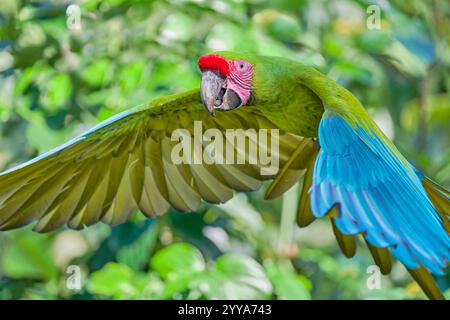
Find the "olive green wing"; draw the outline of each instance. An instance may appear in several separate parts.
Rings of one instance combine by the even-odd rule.
[[[233,196],[232,190],[249,191],[259,189],[263,180],[275,177],[260,174],[261,163],[230,164],[206,163],[199,164],[173,163],[171,155],[174,148],[179,142],[170,140],[172,133],[179,128],[187,130],[194,136],[194,121],[201,121],[203,131],[214,127],[224,133],[227,129],[270,128],[276,127],[254,108],[241,108],[232,112],[220,112],[214,117],[209,116],[202,107],[198,89],[153,101],[147,105],[120,114],[111,118],[65,144],[26,163],[0,174],[0,230],[13,229],[37,220],[34,231],[47,232],[66,225],[77,230],[100,221],[113,225],[126,221],[138,207],[147,216],[161,215],[171,207],[181,211],[195,211],[203,200],[212,203],[223,203]],[[280,168],[303,138],[288,134],[280,133],[280,146],[278,156]],[[235,155],[245,155],[253,142],[260,149],[259,140],[249,139],[246,149],[242,150],[236,144],[233,150]]]

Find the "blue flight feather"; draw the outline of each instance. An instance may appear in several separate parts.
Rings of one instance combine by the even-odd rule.
[[[421,183],[423,176],[414,168],[400,159],[376,134],[367,132],[358,125],[354,128],[339,116],[333,114],[322,118],[319,128],[319,142],[321,149],[315,162],[312,185],[310,191],[312,212],[317,217],[323,217],[335,205],[339,206],[340,216],[333,219],[341,233],[353,235],[363,233],[368,242],[377,247],[387,247],[393,255],[410,269],[417,269],[422,265],[435,274],[440,275],[444,274],[443,270],[450,259],[450,236],[444,229],[442,220],[430,200]]]

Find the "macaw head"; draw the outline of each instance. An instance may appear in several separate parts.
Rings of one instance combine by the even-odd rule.
[[[232,54],[222,53],[216,53],[214,54],[207,54],[200,57],[198,61],[198,65],[202,73],[201,87],[200,91],[202,101],[207,111],[212,115],[216,109],[225,110],[232,110],[248,103],[252,94],[252,86],[254,75],[254,65],[247,59],[238,57]]]

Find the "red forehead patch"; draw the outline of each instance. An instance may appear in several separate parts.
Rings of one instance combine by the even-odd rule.
[[[201,71],[203,71],[207,69],[212,70],[218,70],[221,75],[224,76],[229,75],[230,70],[229,69],[229,65],[226,59],[218,55],[212,54],[208,54],[200,57],[198,61],[198,65]]]

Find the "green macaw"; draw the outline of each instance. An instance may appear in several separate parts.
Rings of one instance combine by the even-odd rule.
[[[356,245],[355,238],[360,234],[365,240],[376,263],[384,275],[391,271],[391,255],[402,262],[430,299],[439,299],[443,297],[431,274],[443,275],[450,256],[450,192],[431,180],[411,165],[382,132],[353,95],[330,78],[301,63],[281,58],[226,52],[220,52],[199,57],[198,64],[203,76],[200,89],[168,96],[116,115],[63,145],[23,164],[0,174],[0,230],[16,228],[37,220],[34,231],[47,232],[66,225],[71,228],[80,229],[100,221],[113,225],[126,221],[138,207],[148,217],[165,213],[171,207],[181,211],[195,211],[203,200],[212,203],[224,203],[233,196],[232,190],[251,191],[260,188],[263,180],[273,179],[265,197],[272,199],[282,194],[303,177],[303,185],[298,208],[298,224],[302,227],[309,225],[314,219],[325,216],[330,217],[335,236],[344,254],[349,257],[355,255]],[[170,134],[180,127],[193,133],[195,121],[201,121],[204,129],[214,128],[224,132],[228,129],[279,129],[278,173],[263,175],[258,171],[262,164],[187,163],[175,164],[170,156],[175,144]],[[245,155],[248,150],[235,148],[232,152]],[[260,142],[253,141],[257,148],[264,148]]]

